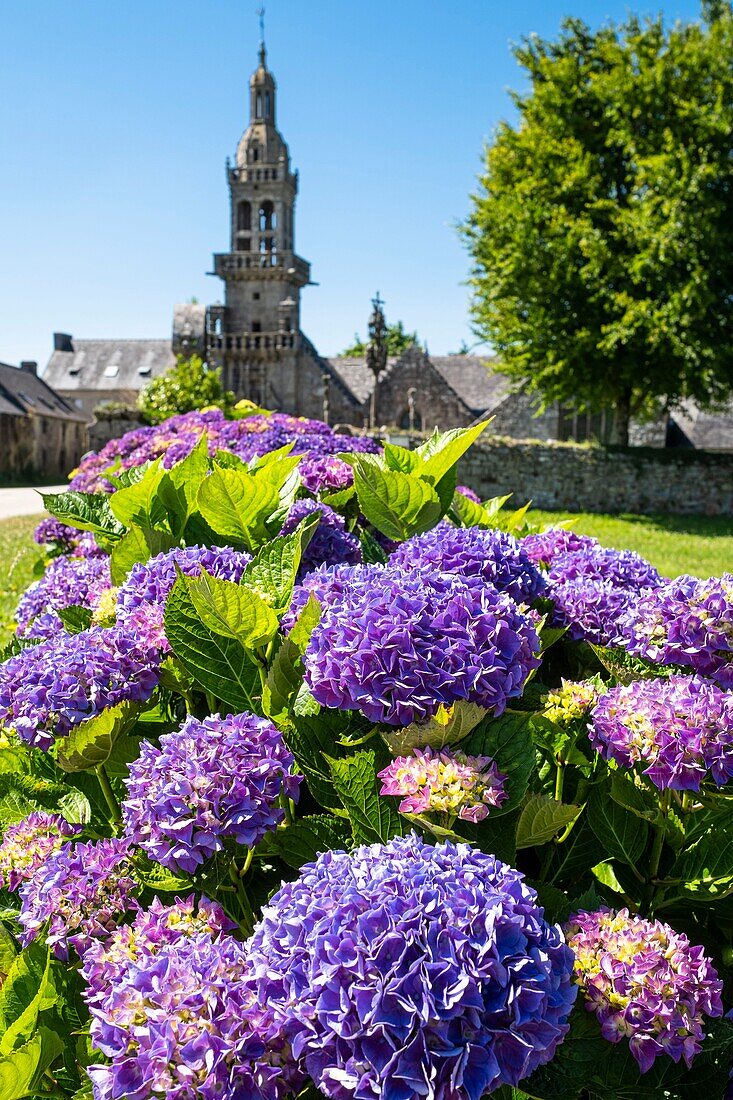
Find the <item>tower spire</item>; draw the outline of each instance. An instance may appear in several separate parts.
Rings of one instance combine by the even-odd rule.
[[[264,68],[266,60],[265,33],[265,9],[264,5],[261,5],[257,12],[259,18],[260,38],[259,57],[260,63]]]

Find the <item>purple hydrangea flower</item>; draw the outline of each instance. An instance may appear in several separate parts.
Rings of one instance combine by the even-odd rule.
[[[691,676],[672,676],[667,679],[642,680],[614,687],[602,696],[592,712],[589,733],[591,742],[605,759],[614,759],[626,768],[640,763],[656,787],[697,791],[709,772],[717,785],[722,786],[733,776],[733,694],[724,692],[710,681]]]
[[[146,605],[154,605],[162,610],[178,576],[177,569],[189,577],[198,576],[204,571],[219,578],[239,583],[252,555],[226,547],[213,547],[191,546],[182,549],[178,548],[158,554],[144,563],[136,563],[117,592],[117,612],[119,620],[123,621],[133,611]]]
[[[643,1074],[650,1069],[657,1057],[667,1055],[677,1063],[683,1058],[689,1067],[704,1039],[703,1016],[720,1017],[723,1012],[720,996],[722,985],[703,948],[691,945],[687,937],[663,923],[631,916],[626,908],[615,913],[605,908],[591,913],[582,911],[572,917],[566,929],[569,945],[575,953],[575,977],[585,996],[586,1008],[597,1015],[603,1037],[615,1044],[628,1037],[631,1052]]]
[[[530,603],[547,592],[547,581],[525,554],[518,540],[511,535],[496,529],[457,528],[442,520],[436,527],[401,544],[391,556],[390,563],[407,570],[439,572],[455,574],[464,578],[479,578],[499,591],[505,592],[518,602]]]
[[[543,564],[547,566],[552,565],[556,557],[569,553],[591,550],[600,547],[600,543],[593,537],[579,534],[571,530],[563,528],[551,528],[545,531],[527,535],[520,540],[522,548],[532,562],[538,565]]]
[[[73,825],[60,815],[44,812],[34,812],[16,824],[10,826],[5,830],[0,847],[0,886],[14,891],[37,872],[38,868],[71,837],[78,835],[82,830],[81,825]]]
[[[300,568],[300,573],[305,574],[322,565],[349,564],[359,564],[362,560],[361,544],[356,536],[346,530],[344,518],[326,505],[308,498],[295,501],[289,511],[280,533],[285,536],[293,532],[304,518],[315,513],[320,513],[320,521],[302,556]]]
[[[88,557],[57,557],[50,562],[41,578],[29,587],[21,598],[16,612],[19,636],[48,638],[65,629],[56,611],[76,605],[92,609],[104,590],[111,585],[109,557],[105,555]]]
[[[128,795],[122,809],[128,836],[153,859],[174,871],[193,872],[222,847],[227,838],[253,848],[267,831],[274,829],[285,815],[279,803],[281,796],[297,800],[301,776],[289,774],[294,761],[279,732],[271,722],[251,714],[239,714],[222,718],[216,715],[200,720],[189,716],[178,731],[161,736],[159,746],[143,741],[139,758],[131,764],[127,781]]]
[[[661,577],[652,565],[632,551],[621,551],[598,546],[587,549],[560,554],[555,557],[550,568],[551,593],[555,606],[553,622],[568,627],[568,637],[574,640],[584,639],[597,645],[612,646],[620,644],[622,636],[620,623],[631,604],[638,601],[641,594],[662,583]]]
[[[550,570],[550,579],[560,583],[589,580],[604,581],[637,592],[660,586],[663,582],[659,573],[651,564],[635,552],[628,550],[619,550],[598,546],[594,546],[577,551],[563,553],[554,557]]]
[[[107,629],[95,627],[74,635],[61,634],[28,648],[0,665],[0,723],[17,733],[20,740],[47,751],[57,737],[64,737],[78,724],[123,701],[143,702],[149,699],[158,684],[161,654],[154,637],[144,632],[143,624],[134,619],[127,624]]]
[[[219,409],[177,415],[156,426],[135,429],[108,443],[98,452],[89,454],[83,458],[70,483],[71,489],[87,492],[110,492],[114,488],[105,475],[111,470],[124,471],[162,457],[165,468],[170,468],[190,454],[202,434],[206,434],[210,456],[221,450],[233,453],[246,462],[274,450],[290,445],[294,453],[312,456],[336,455],[341,452],[376,452],[380,448],[371,438],[340,435],[323,422],[278,413],[228,420]]]
[[[71,550],[77,543],[82,533],[79,529],[70,526],[53,517],[46,517],[35,528],[33,535],[34,541],[40,545],[53,545],[66,552]]]
[[[685,666],[704,676],[712,677],[724,688],[733,689],[733,573],[724,573],[720,578],[714,577],[703,580],[687,575],[680,576],[631,604],[621,623],[624,644],[631,653],[659,663]]]
[[[399,726],[431,717],[442,706],[464,699],[501,715],[509,699],[520,695],[530,671],[538,665],[539,640],[533,623],[507,594],[500,593],[476,577],[465,580],[453,574],[408,573],[395,567],[364,566],[333,569],[334,590],[312,589],[323,602],[322,618],[313,631],[304,658],[306,683],[317,701],[326,707],[361,710],[370,720]],[[319,586],[326,574],[318,574]]]
[[[84,952],[81,973],[87,985],[85,999],[89,1005],[103,1005],[115,985],[124,978],[126,970],[143,956],[155,956],[162,946],[199,933],[206,933],[214,940],[238,927],[226,914],[219,904],[203,897],[197,903],[194,894],[185,899],[176,898],[172,905],[164,906],[159,897],[154,898],[149,910],[139,910],[132,923],[116,927],[105,940],[93,940]]]
[[[520,874],[491,856],[464,844],[427,845],[414,835],[346,853],[329,851],[301,869],[299,879],[283,886],[267,905],[247,949],[260,1003],[267,1005],[276,1029],[290,1045],[301,1069],[333,1100],[380,1096],[386,1100],[422,1096],[440,1100],[477,1100],[505,1083],[514,1085],[551,1058],[568,1030],[568,1017],[577,993],[572,981],[572,957],[559,930],[545,922],[534,891],[526,886]]]
[[[337,491],[350,487],[354,480],[352,467],[345,461],[333,455],[307,455],[300,463],[298,469],[303,486],[310,492],[314,494]]]
[[[481,498],[474,490],[467,486],[463,485],[456,485],[456,491],[471,501],[477,504],[481,504]]]
[[[93,939],[105,939],[118,923],[125,912],[134,907],[134,895],[138,887],[132,875],[131,853],[128,840],[114,839],[101,839],[94,843],[67,843],[48,858],[20,888],[21,910],[18,919],[23,929],[19,938],[24,947],[33,941],[45,930],[45,939],[57,957],[65,961],[69,959],[69,949],[74,948],[81,956]]]
[[[401,797],[399,811],[406,814],[424,814],[433,812],[477,823],[488,815],[491,807],[499,807],[508,798],[503,785],[507,777],[500,772],[495,761],[488,757],[469,756],[459,750],[445,749],[437,752],[428,747],[423,750],[416,748],[411,756],[397,758],[377,775],[383,780],[380,794]]]
[[[156,951],[143,951],[116,975],[115,983],[96,990],[89,998],[92,1042],[110,1063],[90,1066],[87,1071],[92,1081],[95,1100],[238,1100],[284,1100],[291,1092],[282,1047],[270,1047],[261,1024],[266,1011],[258,1005],[248,981],[244,946],[228,935],[213,940],[208,929],[159,943]]]

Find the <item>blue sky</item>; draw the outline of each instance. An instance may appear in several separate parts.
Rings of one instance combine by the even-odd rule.
[[[27,0],[3,5],[0,91],[0,361],[47,360],[54,329],[85,337],[167,337],[174,303],[194,296],[208,303],[221,298],[221,282],[208,275],[212,252],[227,250],[227,194],[224,166],[246,124],[247,80],[255,65],[258,37],[255,0],[126,0],[120,5],[90,0]],[[371,295],[379,288],[390,320],[400,318],[440,354],[472,341],[467,304],[468,257],[453,227],[466,215],[484,144],[502,117],[512,117],[508,91],[523,82],[509,46],[531,32],[552,37],[568,12],[594,23],[623,18],[632,8],[616,0],[271,0],[266,15],[269,62],[278,82],[278,121],[301,180],[296,219],[296,250],[311,262],[315,286],[303,291],[302,327],[323,353],[334,354],[365,326]],[[660,7],[668,20],[698,18],[697,2],[671,0]],[[642,1],[641,12],[661,10]]]

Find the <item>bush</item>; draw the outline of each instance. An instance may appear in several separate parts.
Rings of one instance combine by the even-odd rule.
[[[209,368],[198,355],[186,360],[183,356],[178,356],[177,364],[163,375],[148,382],[139,395],[138,408],[149,424],[157,424],[175,415],[211,407],[227,410],[234,405],[235,395],[229,391],[225,391],[222,384],[220,368]]]

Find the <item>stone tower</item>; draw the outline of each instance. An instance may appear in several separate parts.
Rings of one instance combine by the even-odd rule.
[[[276,82],[266,63],[265,42],[260,43],[259,64],[250,79],[249,124],[238,144],[234,166],[227,160],[227,173],[230,195],[230,251],[214,255],[214,272],[225,282],[225,304],[207,308],[205,340],[208,361],[222,365],[224,385],[238,395],[270,407],[295,411],[302,406],[299,368],[305,343],[300,330],[300,291],[310,280],[310,265],[294,253],[294,213],[299,175],[291,170],[288,148],[276,126]]]

